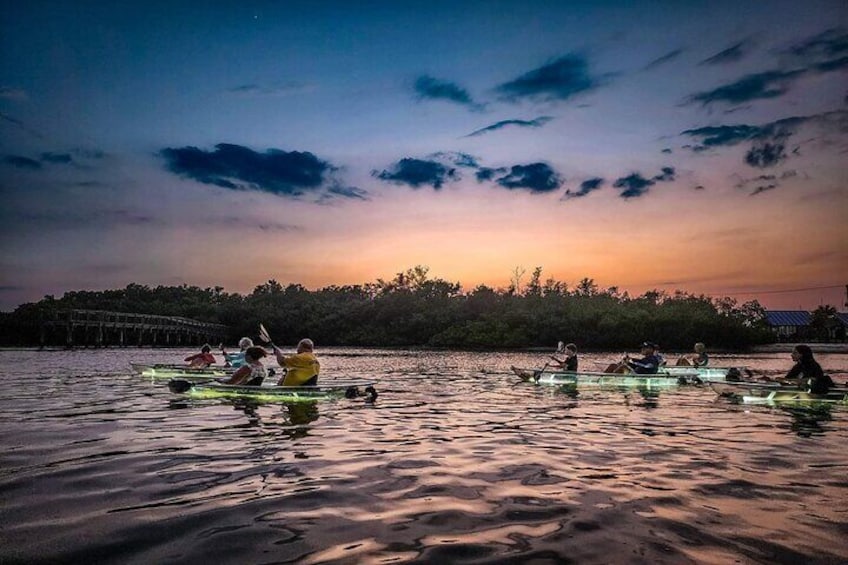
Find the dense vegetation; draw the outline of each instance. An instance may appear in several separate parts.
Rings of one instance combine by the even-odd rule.
[[[732,299],[653,291],[634,298],[613,288],[602,290],[590,279],[583,279],[573,288],[553,279],[541,281],[541,267],[534,270],[526,284],[521,284],[522,274],[517,271],[508,289],[495,289],[482,285],[464,293],[459,284],[428,276],[428,268],[419,266],[400,273],[393,280],[346,286],[331,286],[311,291],[298,284],[283,286],[273,279],[257,287],[247,296],[224,292],[222,287],[202,288],[192,286],[154,287],[132,284],[121,290],[67,292],[60,300],[48,295],[37,303],[26,304],[1,317],[3,344],[37,344],[37,325],[49,310],[75,308],[188,317],[228,325],[232,342],[242,335],[255,336],[259,322],[264,324],[277,342],[290,344],[307,335],[321,345],[376,346],[421,346],[470,349],[550,347],[560,341],[575,341],[581,349],[632,349],[645,339],[660,343],[663,349],[690,349],[695,341],[704,341],[712,348],[739,348],[775,340],[764,324],[764,310],[756,301],[739,305]]]

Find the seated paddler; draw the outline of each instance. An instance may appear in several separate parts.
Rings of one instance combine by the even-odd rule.
[[[317,384],[320,367],[319,362],[314,353],[314,344],[311,339],[305,338],[298,343],[295,354],[287,356],[283,354],[282,350],[275,345],[273,347],[278,364],[287,370],[277,384],[284,386],[313,386]]]
[[[224,384],[255,386],[261,386],[264,380],[268,375],[266,368],[262,364],[261,359],[266,356],[266,352],[262,347],[252,346],[244,351],[244,363],[227,379],[220,381]]]
[[[628,355],[625,356],[620,364],[613,364],[609,366],[605,372],[614,373],[657,374],[661,361],[656,352],[657,348],[656,344],[647,341],[641,344],[641,353],[642,357],[638,359],[633,359]]]

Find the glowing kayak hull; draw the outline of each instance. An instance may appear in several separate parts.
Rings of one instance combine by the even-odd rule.
[[[134,372],[143,376],[155,379],[190,378],[198,380],[222,378],[230,375],[236,370],[230,367],[221,367],[191,368],[184,365],[168,364],[155,364],[129,363]]]
[[[694,369],[687,372],[680,371],[673,375],[663,371],[656,374],[627,374],[581,371],[545,371],[512,367],[513,372],[523,380],[533,383],[565,386],[624,387],[662,388],[690,384],[701,384],[698,374]]]
[[[172,392],[198,399],[244,398],[260,402],[309,402],[339,398],[369,397],[373,400],[377,396],[373,382],[364,380],[350,381],[336,381],[331,384],[311,386],[260,386],[232,385],[215,382],[199,382],[180,378],[169,381],[168,386]]]
[[[812,394],[797,389],[793,387],[770,383],[710,383],[711,388],[718,394],[738,402],[749,404],[765,404],[772,405],[787,404],[794,405],[835,404],[848,405],[848,387],[833,387],[825,394]]]

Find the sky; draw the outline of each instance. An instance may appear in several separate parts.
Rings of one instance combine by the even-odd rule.
[[[469,292],[481,284],[503,289],[521,271],[525,284],[534,268],[573,287],[585,277],[636,296],[652,289],[758,301],[768,309],[813,309],[824,304],[848,310],[848,2],[836,1],[428,1],[42,2],[0,2],[0,311],[74,290],[120,289],[129,284],[218,286],[244,295],[270,279],[311,289],[387,279],[418,264]]]

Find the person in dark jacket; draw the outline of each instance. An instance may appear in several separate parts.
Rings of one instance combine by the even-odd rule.
[[[655,374],[658,372],[661,360],[656,354],[657,346],[651,342],[644,342],[641,346],[641,352],[642,358],[638,359],[631,359],[629,355],[626,355],[621,363],[610,365],[605,372],[610,373],[628,373],[630,372],[638,374]]]
[[[560,359],[555,356],[551,356],[550,358],[557,363],[559,369],[567,371],[578,371],[578,366],[577,347],[574,343],[570,343],[566,345],[558,352],[566,354],[564,359]]]
[[[784,378],[784,381],[798,386],[798,388],[807,392],[815,394],[826,394],[829,388],[835,386],[830,376],[825,374],[819,363],[814,359],[812,351],[810,347],[806,345],[798,345],[794,347],[791,356],[795,364],[790,370]]]

